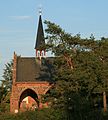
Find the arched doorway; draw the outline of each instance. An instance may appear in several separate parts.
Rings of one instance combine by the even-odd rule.
[[[31,89],[28,89],[24,90],[20,96],[19,103],[19,110],[22,111],[30,110],[34,110],[39,107],[39,103],[37,94],[36,93],[36,92]]]

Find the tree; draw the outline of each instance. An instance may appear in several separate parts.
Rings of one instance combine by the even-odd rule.
[[[93,108],[94,104],[93,94],[102,93],[104,88],[105,89],[107,88],[108,80],[108,52],[108,41],[107,39],[97,40],[96,41],[92,34],[89,39],[82,39],[79,34],[72,36],[71,34],[67,33],[59,26],[54,23],[52,23],[49,21],[45,21],[45,23],[47,27],[46,31],[47,35],[46,39],[48,44],[46,46],[47,49],[52,51],[55,55],[55,63],[54,61],[56,71],[54,76],[55,80],[55,88],[50,91],[49,98],[50,99],[52,100],[53,106],[62,107],[60,108],[66,109],[69,104],[70,106],[69,101],[71,101],[71,106],[76,106],[74,107],[78,114],[78,109],[82,109],[84,108],[84,104],[86,103],[90,103],[89,106],[90,110],[91,108],[91,103]],[[79,100],[79,104],[76,103],[77,100]],[[83,109],[79,111],[79,115],[81,111],[83,112]],[[56,97],[56,101],[55,103],[55,99]],[[83,106],[83,108],[80,107]]]
[[[108,90],[108,38],[106,38],[102,37],[100,43],[99,41],[98,47],[95,51],[95,54],[99,54],[98,55],[102,64],[101,72],[100,75],[104,82],[103,89],[103,101],[104,111],[106,112],[107,111],[107,107],[106,102],[107,101],[106,98],[106,93]]]
[[[99,55],[94,51],[98,50],[95,48],[99,46],[99,41],[95,41],[94,38],[95,37],[90,37],[90,39],[81,39],[79,34],[75,36],[71,36],[73,35],[67,33],[58,26],[53,23],[49,22],[50,21],[45,21],[48,27],[46,30],[48,37],[47,35],[48,44],[47,46],[54,52],[55,56],[59,56],[60,57],[56,59],[57,74],[59,74],[59,80],[62,79],[73,81],[73,78],[77,83],[78,81],[81,83],[79,80],[83,79],[89,80],[90,83],[95,82],[99,85],[100,82],[101,84],[100,76],[102,63],[99,57]],[[93,83],[94,85],[94,86],[92,85],[93,88],[90,89],[92,89],[96,86],[97,88],[97,85]],[[77,85],[79,84],[79,88],[81,86],[78,82]],[[100,80],[99,82],[97,81]],[[75,80],[76,78],[77,80]],[[81,78],[78,78],[79,77]]]
[[[0,89],[0,104],[2,102],[3,96],[7,95],[6,94],[6,90],[3,86],[3,84],[1,84]]]
[[[0,111],[3,112],[9,111],[10,96],[11,90],[10,92],[12,85],[12,71],[13,61],[10,62],[6,64],[5,65],[3,76],[4,80],[0,81],[2,82],[0,88]]]
[[[4,80],[2,82],[4,86],[7,90],[10,90],[12,86],[12,71],[13,65],[13,61],[11,61],[6,64],[5,65],[3,76]]]

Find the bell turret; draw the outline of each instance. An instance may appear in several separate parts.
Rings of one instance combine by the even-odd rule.
[[[45,57],[46,53],[45,48],[44,49],[45,43],[44,34],[42,20],[41,15],[41,11],[39,11],[39,20],[38,27],[36,40],[35,47],[36,53],[36,57]]]

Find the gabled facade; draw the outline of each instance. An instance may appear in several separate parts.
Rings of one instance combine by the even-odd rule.
[[[36,108],[41,108],[44,106],[49,106],[46,104],[43,105],[41,101],[41,96],[45,94],[51,88],[53,84],[52,82],[53,66],[53,58],[46,57],[45,49],[42,48],[45,44],[43,28],[41,14],[39,17],[39,21],[37,34],[35,47],[36,53],[36,57],[24,57],[18,56],[16,55],[18,54],[14,53],[13,64],[13,77],[12,82],[13,80],[12,87],[12,91],[10,101],[10,112],[15,113],[17,113],[24,110],[30,109],[34,110]]]

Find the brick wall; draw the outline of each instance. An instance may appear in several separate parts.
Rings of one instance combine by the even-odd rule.
[[[10,99],[10,112],[15,113],[17,113],[19,111],[20,103],[19,105],[20,101],[20,97],[25,90],[30,89],[33,91],[34,91],[38,98],[39,104],[39,108],[42,108],[41,97],[41,95],[45,94],[52,86],[49,82],[16,82],[17,65],[17,56],[14,51],[14,58],[13,62],[14,60],[13,67],[13,75],[12,79],[13,79],[12,87],[12,91]],[[32,102],[30,104],[34,103],[33,102],[33,100],[29,100]]]

